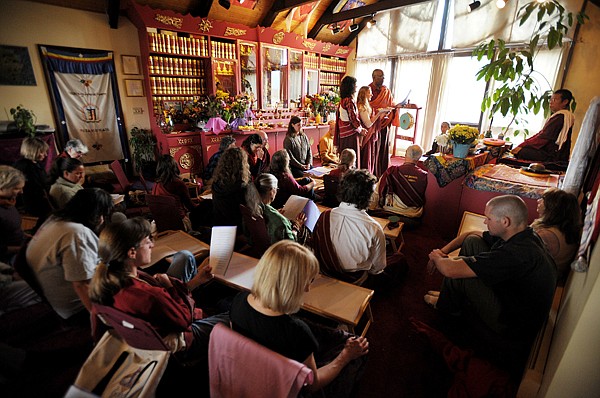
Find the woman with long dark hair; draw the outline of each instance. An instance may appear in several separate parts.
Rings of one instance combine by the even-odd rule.
[[[294,178],[290,169],[290,159],[287,150],[279,150],[273,154],[271,161],[270,171],[278,179],[278,192],[272,204],[277,210],[282,207],[291,195],[296,195],[309,198],[310,199],[315,199],[314,189],[315,181],[308,177],[304,177],[299,181]]]
[[[226,150],[221,157],[215,171],[212,185],[213,201],[213,219],[214,225],[229,226],[237,226],[241,228],[242,224],[242,218],[239,204],[245,204],[245,197],[247,185],[251,182],[251,178],[249,168],[246,151],[238,147],[234,147]]]
[[[356,92],[356,78],[349,76],[345,76],[342,80],[340,86],[340,104],[336,116],[336,136],[335,141],[340,151],[347,148],[353,149],[358,156],[357,163],[361,165],[360,150],[361,150],[360,143],[361,138],[367,134],[367,129],[364,128],[361,123],[357,106],[354,96]]]
[[[210,331],[217,322],[227,322],[228,316],[224,314],[218,316],[202,319],[202,311],[196,307],[190,292],[196,288],[212,279],[211,268],[207,258],[198,268],[196,273],[183,280],[178,279],[170,274],[157,274],[152,276],[139,269],[150,263],[153,244],[150,222],[142,218],[137,217],[118,223],[109,225],[101,232],[98,244],[98,253],[100,260],[90,285],[90,297],[92,302],[112,307],[149,322],[161,336],[171,351],[181,351],[186,359],[197,359],[206,357]],[[196,271],[195,260],[192,268]]]
[[[283,144],[285,150],[287,150],[290,160],[289,165],[292,175],[296,178],[300,178],[304,176],[304,172],[312,168],[312,153],[310,144],[306,135],[302,131],[302,122],[299,116],[292,116],[289,123],[287,132]]]
[[[559,279],[564,277],[568,274],[569,266],[574,257],[578,247],[582,228],[582,217],[577,198],[572,194],[556,188],[550,188],[543,193],[542,197],[538,201],[537,209],[539,216],[531,225],[535,232],[541,237],[554,260],[557,266],[559,274]]]

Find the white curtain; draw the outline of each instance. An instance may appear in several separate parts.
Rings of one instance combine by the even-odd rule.
[[[434,137],[440,133],[440,124],[445,121],[443,113],[438,111],[446,108],[446,100],[449,96],[445,95],[448,78],[448,70],[449,64],[453,57],[452,53],[438,54],[432,58],[431,77],[429,84],[427,101],[424,108],[422,127],[423,125],[422,134],[418,141],[426,153],[431,147]]]

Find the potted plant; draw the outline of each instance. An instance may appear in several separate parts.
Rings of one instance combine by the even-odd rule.
[[[157,142],[156,138],[151,131],[145,129],[141,129],[137,127],[133,127],[130,132],[130,136],[129,143],[132,149],[132,154],[134,162],[134,167],[137,172],[150,179],[155,174],[156,162],[156,150]]]
[[[475,141],[479,137],[479,132],[477,128],[464,125],[457,124],[449,130],[447,134],[449,139],[452,143],[453,152],[453,156],[459,158],[465,158],[468,154],[469,148]]]
[[[506,45],[505,41],[492,39],[479,45],[472,54],[479,60],[486,58],[489,62],[481,68],[477,74],[477,79],[489,82],[493,80],[499,85],[485,95],[481,107],[482,111],[490,110],[490,115],[492,120],[495,113],[499,112],[504,116],[510,113],[512,117],[509,125],[505,127],[505,133],[513,122],[519,124],[521,115],[528,114],[531,110],[536,115],[542,108],[546,116],[550,113],[549,102],[551,91],[542,89],[534,77],[545,77],[539,72],[535,70],[534,61],[544,42],[549,50],[562,45],[563,38],[575,21],[582,25],[589,17],[583,12],[576,14],[576,20],[571,12],[567,12],[563,6],[555,0],[541,2],[533,1],[523,6],[519,11],[519,24],[523,25],[532,15],[536,15],[536,22],[529,42],[517,48],[511,48]],[[572,110],[577,106],[573,100]],[[515,137],[521,130],[515,130]],[[527,135],[527,129],[523,131]]]
[[[15,122],[18,131],[27,135],[31,137],[34,137],[36,133],[36,129],[35,125],[36,117],[33,111],[27,109],[22,106],[24,105],[19,105],[15,108],[11,108],[10,112]]]

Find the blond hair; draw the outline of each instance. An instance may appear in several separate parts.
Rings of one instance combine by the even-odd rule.
[[[372,108],[370,105],[369,98],[368,98],[370,90],[371,90],[369,86],[362,86],[359,90],[357,96],[357,106],[359,110],[364,109],[366,110],[369,115],[372,113]]]
[[[40,139],[35,137],[29,137],[24,139],[21,145],[20,150],[20,154],[25,158],[32,161],[36,162],[39,155],[49,149],[49,147],[47,143]]]
[[[21,183],[25,183],[26,180],[24,174],[19,170],[10,166],[0,165],[0,190],[11,189]]]
[[[261,258],[257,265],[252,288],[252,293],[262,305],[274,311],[289,314],[295,313],[300,309],[306,289],[319,272],[319,262],[309,249],[299,244],[289,240],[282,240],[271,246]]]

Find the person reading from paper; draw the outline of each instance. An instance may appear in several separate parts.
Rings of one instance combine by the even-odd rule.
[[[462,234],[440,249],[434,249],[429,255],[428,272],[433,273],[436,269],[445,277],[440,291],[429,291],[424,297],[425,302],[445,313],[456,316],[463,315],[459,319],[466,323],[464,331],[471,330],[476,325],[480,331],[473,342],[480,345],[483,354],[520,380],[525,362],[532,342],[548,316],[557,281],[557,271],[555,263],[540,237],[527,225],[528,213],[527,206],[520,197],[513,195],[502,195],[489,200],[485,208],[487,232],[470,232]],[[449,252],[461,248],[459,257],[448,257]]]
[[[339,164],[339,157],[334,143],[335,121],[330,121],[328,131],[320,138],[319,143],[319,155],[323,166],[334,165]]]
[[[420,168],[417,164],[422,155],[422,149],[417,145],[411,145],[406,149],[405,158],[405,162],[399,166],[391,166],[385,171],[380,180],[378,186],[379,206],[384,210],[398,215],[405,226],[415,227],[420,225],[420,218],[422,217],[425,203],[425,194],[427,187],[427,171]]]
[[[354,150],[349,148],[347,148],[341,151],[340,162],[337,168],[332,170],[328,175],[323,178],[325,196],[323,202],[324,205],[331,207],[336,207],[340,204],[337,198],[337,194],[339,183],[347,171],[356,168],[356,154]]]
[[[89,283],[95,271],[98,257],[97,243],[98,239],[97,234],[108,218],[113,208],[113,198],[104,190],[97,188],[85,188],[78,191],[63,209],[57,211],[41,225],[26,248],[26,259],[42,289],[44,295],[56,313],[62,318],[78,324],[89,325],[89,313],[91,304],[88,293]]]
[[[256,178],[253,184],[250,184],[246,195],[246,204],[255,217],[263,217],[265,221],[270,240],[272,244],[284,239],[292,240],[304,244],[309,240],[311,233],[305,226],[306,216],[303,212],[300,212],[297,218],[292,221],[283,216],[281,212],[274,208],[271,204],[277,195],[278,189],[278,181],[276,177],[271,174],[263,173]]]
[[[379,177],[387,170],[389,163],[389,150],[390,142],[389,131],[389,126],[392,125],[397,127],[400,126],[399,113],[394,109],[392,109],[388,117],[382,120],[381,127],[379,134],[375,166],[375,175]],[[372,81],[369,85],[372,91],[372,96],[370,100],[370,105],[377,113],[381,108],[394,108],[401,104],[395,104],[392,92],[387,86],[383,85],[385,77],[383,70],[379,69],[375,69],[372,73]]]
[[[370,86],[364,86],[359,89],[357,97],[357,105],[362,126],[367,129],[367,133],[361,140],[360,168],[365,169],[372,173],[374,172],[377,152],[377,142],[379,138],[379,132],[381,129],[381,116],[387,115],[390,111],[387,108],[381,109],[377,113],[370,105],[370,100],[372,97],[372,92]]]
[[[150,222],[140,217],[136,217],[119,223],[108,225],[100,234],[98,244],[98,255],[100,259],[90,284],[90,300],[94,303],[112,307],[150,323],[173,352],[179,352],[180,359],[187,360],[207,358],[209,336],[213,326],[219,322],[228,323],[228,314],[223,314],[203,318],[202,310],[196,307],[190,292],[212,279],[211,267],[207,257],[198,268],[195,261],[189,265],[189,272],[180,279],[172,272],[150,275],[140,269],[151,262],[153,243]],[[93,316],[94,330],[98,331],[101,326],[97,318]]]
[[[357,169],[346,172],[339,185],[338,196],[341,202],[339,207],[325,211],[321,214],[313,232],[313,245],[315,253],[320,263],[322,272],[352,282],[361,279],[365,271],[369,273],[368,285],[378,289],[392,288],[400,271],[400,267],[405,261],[404,257],[400,252],[386,256],[386,240],[384,231],[380,224],[367,214],[366,210],[372,198],[377,180],[375,176],[365,170]]]
[[[561,89],[554,92],[551,96],[549,106],[552,114],[546,121],[541,131],[528,139],[511,151],[519,159],[539,161],[568,161],[570,156],[572,128],[574,123],[574,114],[569,111],[570,106],[573,96],[569,90]]]
[[[289,240],[283,240],[270,247],[257,264],[251,292],[242,292],[234,297],[230,311],[230,316],[233,329],[264,346],[286,357],[305,364],[313,371],[314,381],[307,388],[312,392],[324,389],[325,396],[338,397],[348,397],[361,376],[369,349],[369,344],[366,338],[348,334],[340,330],[327,328],[304,320],[294,315],[300,310],[305,293],[310,290],[312,282],[318,277],[319,267],[318,261],[309,249]]]
[[[72,139],[67,142],[63,151],[59,155],[59,157],[66,158],[72,158],[79,159],[83,156],[89,152],[88,147],[82,143],[79,139]]]
[[[52,200],[54,206],[58,209],[64,208],[69,201],[79,190],[83,189],[83,184],[85,181],[85,172],[83,163],[78,158],[67,158],[59,157],[54,160],[51,172],[51,176],[54,181],[50,188],[49,194]]]
[[[356,92],[356,85],[357,81],[355,77],[349,76],[345,76],[340,83],[340,95],[341,99],[336,116],[336,123],[335,138],[334,142],[340,150],[348,148],[354,150],[358,158],[358,164],[361,164],[360,157],[360,143],[362,138],[367,134],[367,130],[362,126],[358,112],[356,101],[354,97]]]
[[[270,169],[272,174],[278,179],[278,192],[272,204],[274,207],[278,209],[282,207],[291,195],[296,195],[315,200],[316,196],[314,192],[315,181],[309,177],[305,177],[295,180],[290,169],[290,159],[287,150],[279,150],[273,154],[271,161],[271,165]]]

